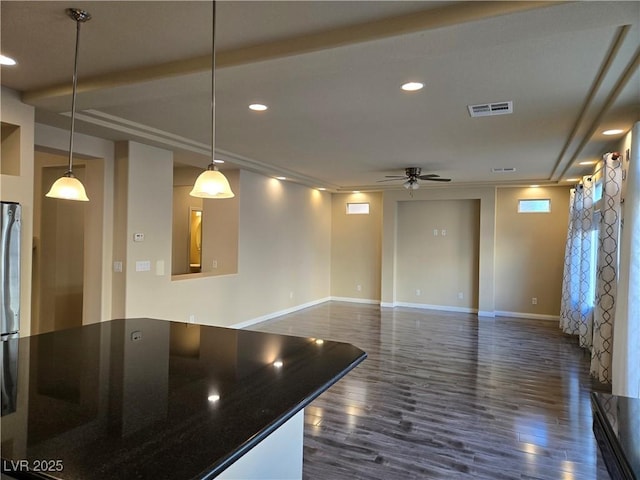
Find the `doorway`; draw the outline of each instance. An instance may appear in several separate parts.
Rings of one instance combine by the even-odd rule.
[[[65,173],[66,168],[59,166],[44,166],[41,170],[41,180],[34,190],[36,197],[34,204],[34,227],[32,290],[32,335],[83,325],[84,274],[84,259],[85,203],[48,198],[44,196],[54,181]],[[74,166],[74,174],[84,183],[85,171],[84,166]]]

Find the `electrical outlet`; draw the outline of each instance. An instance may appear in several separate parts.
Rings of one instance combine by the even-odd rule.
[[[358,292],[362,291],[362,287],[359,283],[356,287],[357,291],[360,291]]]
[[[192,324],[195,323],[196,318],[194,314],[190,314],[189,317],[188,322]]]
[[[131,341],[136,342],[141,340],[142,338],[142,332],[140,331],[133,331],[131,334]]]
[[[294,292],[292,291],[290,291],[289,296],[290,299],[293,299],[294,297]]]
[[[447,230],[446,229],[442,229],[441,232],[441,236],[446,236],[447,232]]]
[[[439,230],[438,229],[434,229],[433,231],[433,235],[436,236],[438,236],[439,232]]]
[[[464,297],[463,292],[458,292],[458,299],[463,299]]]
[[[532,305],[537,305],[538,301],[537,297],[532,297],[531,301]]]
[[[212,267],[213,269],[217,269],[218,267],[218,262],[217,260],[213,260],[212,263]]]
[[[416,289],[415,292],[416,296],[421,296],[421,291],[420,289]]]

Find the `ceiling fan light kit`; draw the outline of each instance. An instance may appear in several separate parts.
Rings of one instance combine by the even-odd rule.
[[[443,178],[438,175],[433,173],[425,174],[421,174],[421,167],[407,167],[405,170],[405,175],[387,175],[386,179],[377,181],[381,182],[405,180],[402,186],[406,189],[410,191],[419,189],[420,185],[419,180],[427,181],[448,182],[452,180],[448,178]]]

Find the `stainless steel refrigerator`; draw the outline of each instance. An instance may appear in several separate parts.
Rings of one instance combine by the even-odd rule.
[[[0,202],[0,304],[1,348],[0,364],[1,380],[0,378],[2,416],[15,411],[17,392],[17,375],[18,341],[20,322],[20,257],[21,209],[19,204],[12,202]]]

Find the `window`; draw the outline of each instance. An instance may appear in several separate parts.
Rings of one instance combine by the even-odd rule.
[[[519,199],[518,204],[518,213],[550,213],[550,207],[551,203],[550,199]]]
[[[595,203],[602,199],[603,191],[603,182],[601,178],[595,185],[594,192],[594,200],[593,198],[594,203]]]
[[[346,212],[348,214],[363,214],[368,215],[369,213],[369,203],[347,203],[347,207]]]

